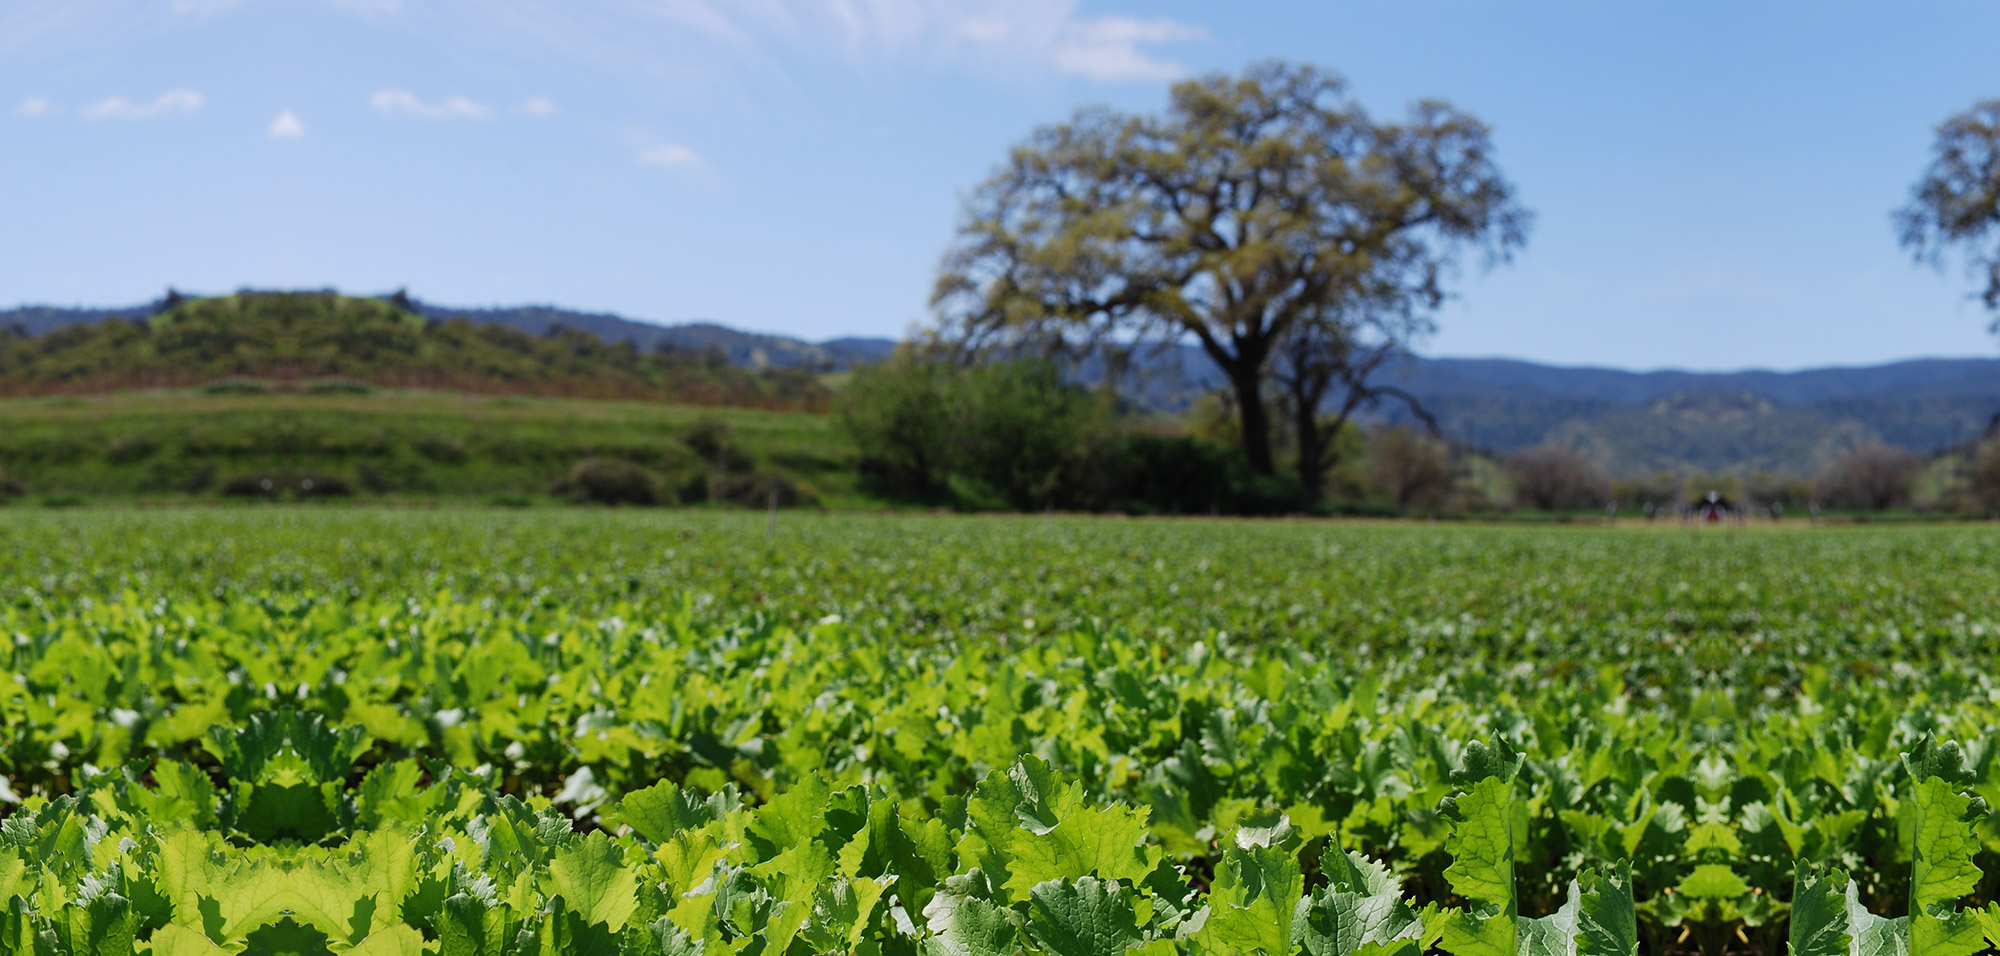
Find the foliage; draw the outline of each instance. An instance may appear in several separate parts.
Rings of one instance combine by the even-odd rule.
[[[2000,249],[1994,248],[1992,239],[2000,222],[2000,101],[1987,100],[1951,117],[1937,128],[1932,162],[1913,188],[1909,202],[1894,214],[1900,242],[1920,260],[1941,263],[1949,252],[1961,253],[1969,270],[1984,274],[1987,284],[1980,297],[1989,310],[2000,310]]]
[[[208,513],[9,514],[0,527],[0,629],[12,634],[0,723],[0,893],[21,897],[0,916],[0,946],[26,939],[53,952],[179,949],[600,952],[603,947],[803,952],[1500,953],[1684,953],[1744,940],[1760,952],[1863,938],[1953,954],[1988,934],[1997,831],[1976,801],[2000,790],[1995,681],[1982,661],[2000,618],[2000,547],[1981,529],[1706,534],[1079,520],[787,518],[768,539],[762,516],[663,513],[443,514],[256,510]]]
[[[1543,510],[1571,509],[1596,506],[1609,494],[1608,480],[1593,460],[1582,450],[1566,445],[1546,444],[1512,453],[1505,461],[1506,469],[1514,484],[1519,503]]]
[[[1012,359],[963,367],[907,349],[888,362],[856,371],[839,404],[840,423],[862,452],[861,467],[883,494],[920,502],[944,500],[960,486],[1010,509],[1118,510],[1135,512],[1264,514],[1295,510],[1302,504],[1293,488],[1256,475],[1239,451],[1219,442],[1151,434],[1113,417],[1102,396],[1063,381],[1058,366],[1043,359]]]
[[[615,458],[593,457],[580,461],[552,486],[551,492],[577,501],[609,505],[629,504],[638,505],[651,505],[663,503],[666,492],[661,477],[633,462]]]
[[[930,359],[912,349],[904,348],[884,362],[855,369],[839,396],[835,407],[844,432],[853,439],[861,458],[861,467],[887,492],[922,497],[943,489],[950,467],[954,431],[953,412],[954,370],[950,365]]]
[[[960,417],[953,428],[956,442],[955,467],[959,472],[997,491],[1014,508],[1026,511],[1055,504],[1066,466],[1080,455],[1092,433],[1106,427],[1104,410],[1095,395],[1063,383],[1058,366],[1048,361],[1016,360],[976,365],[965,373],[960,394]]]
[[[1093,351],[1119,357],[1136,341],[1197,343],[1236,394],[1245,454],[1259,474],[1275,472],[1264,394],[1271,362],[1287,337],[1320,358],[1297,381],[1323,392],[1350,364],[1348,352],[1393,351],[1427,324],[1409,321],[1441,301],[1441,275],[1467,247],[1501,259],[1524,240],[1529,219],[1493,162],[1487,127],[1435,99],[1419,102],[1401,122],[1376,121],[1350,96],[1343,80],[1317,69],[1266,62],[1238,76],[1214,75],[1177,83],[1162,114],[1131,116],[1096,108],[1036,131],[972,197],[934,293],[946,340],[976,350]],[[1316,473],[1300,483],[1317,491]]]
[[[1370,440],[1365,465],[1369,487],[1391,500],[1400,509],[1436,510],[1447,501],[1457,480],[1457,470],[1450,448],[1438,439],[1403,428],[1389,428],[1376,433]]]
[[[1921,466],[1921,459],[1912,452],[1879,444],[1868,444],[1850,448],[1834,459],[1816,483],[1816,494],[1822,501],[1840,507],[1862,508],[1879,511],[1907,501],[1914,480]]]
[[[846,506],[879,506],[881,499],[860,494],[851,450],[826,415],[649,403],[523,398],[380,390],[367,394],[208,395],[184,391],[88,397],[0,400],[0,466],[37,492],[64,492],[99,497],[173,498],[217,494],[221,485],[237,477],[344,479],[357,496],[418,497],[478,501],[493,495],[527,496],[547,503],[547,489],[581,460],[595,456],[625,459],[666,477],[683,503],[706,498],[712,459],[702,457],[685,442],[686,435],[719,426],[725,467],[733,472],[776,474],[824,500]]]

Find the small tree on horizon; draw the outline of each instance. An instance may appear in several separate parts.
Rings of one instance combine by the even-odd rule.
[[[1540,510],[1556,510],[1596,506],[1608,495],[1608,480],[1601,468],[1582,450],[1561,444],[1546,444],[1517,451],[1506,458],[1505,467],[1515,486],[1517,498]]]
[[[1855,446],[1842,453],[1830,463],[1815,485],[1818,496],[1829,504],[1880,511],[1908,501],[1911,487],[1922,465],[1922,458],[1909,450],[1878,443]]]

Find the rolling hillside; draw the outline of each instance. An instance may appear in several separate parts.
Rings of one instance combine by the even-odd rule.
[[[1727,372],[1649,371],[1550,366],[1521,360],[1412,357],[1387,373],[1392,380],[1422,399],[1450,436],[1502,454],[1549,440],[1587,447],[1617,473],[1756,470],[1810,474],[1835,452],[1856,442],[1883,441],[1925,452],[1976,437],[2000,409],[2000,358],[1947,358],[1785,372],[1762,370]],[[435,323],[461,318],[476,326],[503,326],[539,340],[559,331],[584,332],[607,343],[629,343],[644,355],[666,348],[712,357],[735,368],[828,372],[876,360],[893,350],[893,339],[839,338],[818,342],[742,331],[714,323],[666,325],[548,306],[458,308],[401,296],[383,298]],[[1189,347],[1147,358],[1147,376],[1128,387],[1141,405],[1175,413],[1220,383],[1202,356]],[[110,309],[27,307],[0,312],[0,328],[15,326],[34,336],[71,326],[146,316],[160,305]],[[1380,421],[1408,422],[1402,409],[1384,408]],[[4,371],[0,387],[20,390],[13,371]]]

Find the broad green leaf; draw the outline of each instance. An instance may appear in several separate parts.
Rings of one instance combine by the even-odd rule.
[[[1850,956],[1851,935],[1849,929],[1848,876],[1843,870],[1831,867],[1817,874],[1809,864],[1799,860],[1795,868],[1788,953],[1792,956]]]
[[[1913,872],[1911,903],[1914,912],[1929,913],[1935,907],[1950,904],[1976,890],[1982,872],[1972,859],[1980,847],[1965,816],[1973,801],[1958,792],[1956,784],[1941,776],[1930,776],[1917,782],[1909,799],[1913,816],[1912,840]],[[1957,747],[1948,744],[1954,754]]]
[[[1553,914],[1543,917],[1517,920],[1517,952],[1522,956],[1575,956],[1578,927],[1579,894],[1577,883],[1572,882],[1568,888],[1564,904]]]
[[[1472,904],[1471,910],[1447,910],[1438,928],[1443,947],[1456,956],[1515,956],[1520,940],[1516,925],[1518,913],[1514,883],[1514,856],[1511,779],[1488,775],[1472,784],[1468,791],[1446,802],[1441,814],[1453,824],[1445,847],[1454,860],[1444,873],[1453,890]]]
[[[613,932],[620,931],[636,907],[637,876],[635,870],[623,864],[622,854],[601,829],[555,850],[548,870],[555,890],[568,902],[570,910],[587,925],[603,923]]]
[[[1412,956],[1419,950],[1422,925],[1417,914],[1403,902],[1399,889],[1385,868],[1352,852],[1326,857],[1325,866],[1330,884],[1300,899],[1292,926],[1293,945],[1311,956],[1345,956],[1371,946],[1383,947],[1383,953],[1405,953]]]
[[[621,800],[608,823],[622,823],[653,843],[665,843],[681,830],[697,828],[717,819],[719,806],[713,797],[705,800],[667,780],[653,786],[630,792]]]
[[[1445,816],[1453,825],[1445,846],[1453,861],[1444,874],[1455,893],[1476,904],[1480,916],[1498,916],[1511,920],[1515,917],[1514,852],[1510,814],[1513,787],[1509,780],[1487,776],[1446,806]]]
[[[1572,884],[1578,894],[1577,935],[1574,948],[1578,956],[1636,956],[1638,945],[1638,930],[1629,861],[1620,861],[1609,873],[1587,870]]]
[[[424,952],[424,938],[418,930],[408,925],[398,924],[375,932],[346,951],[351,956],[421,956]]]
[[[1295,854],[1285,848],[1231,845],[1217,868],[1209,899],[1211,910],[1200,933],[1201,937],[1235,949],[1261,952],[1274,956],[1290,952],[1293,940],[1292,924],[1297,915],[1304,890],[1303,877]]]
[[[1077,810],[1043,834],[1017,827],[1011,834],[1006,890],[1016,898],[1041,882],[1095,876],[1103,879],[1141,881],[1157,864],[1163,852],[1159,848],[1143,845],[1148,832],[1145,810],[1116,806]]]
[[[1850,881],[1846,887],[1845,906],[1847,917],[1851,956],[1910,956],[1909,917],[1883,918],[1868,912],[1859,902],[1857,885]]]
[[[926,952],[932,956],[1011,956],[1016,952],[1019,929],[1010,910],[987,900],[966,897],[926,914],[932,936],[925,941]]]
[[[504,916],[499,906],[483,902],[462,892],[445,900],[438,918],[439,956],[498,956],[512,941],[505,938]]]
[[[184,925],[173,923],[155,929],[150,940],[150,952],[155,956],[226,956],[231,952],[214,943],[201,933]]]
[[[1681,882],[1675,890],[1680,894],[1696,900],[1735,900],[1750,893],[1750,887],[1727,864],[1703,864],[1696,866]]]
[[[1131,889],[1111,881],[1082,877],[1072,880],[1051,880],[1031,888],[1025,932],[1045,951],[1055,956],[1119,956],[1142,941],[1131,899]]]

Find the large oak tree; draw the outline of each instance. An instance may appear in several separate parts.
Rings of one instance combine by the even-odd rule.
[[[934,299],[945,338],[972,349],[1127,354],[1137,347],[1192,341],[1213,361],[1234,394],[1246,455],[1259,472],[1274,473],[1268,384],[1280,346],[1322,350],[1303,384],[1321,391],[1304,418],[1315,421],[1327,387],[1365,381],[1347,362],[1402,347],[1428,323],[1394,320],[1424,313],[1445,297],[1440,281],[1468,248],[1498,262],[1523,242],[1530,219],[1493,161],[1488,127],[1443,102],[1420,101],[1401,122],[1377,122],[1351,97],[1339,77],[1311,67],[1266,62],[1238,76],[1214,75],[1178,83],[1161,115],[1133,115],[1095,108],[1036,131],[970,199],[958,237],[946,255]]]

